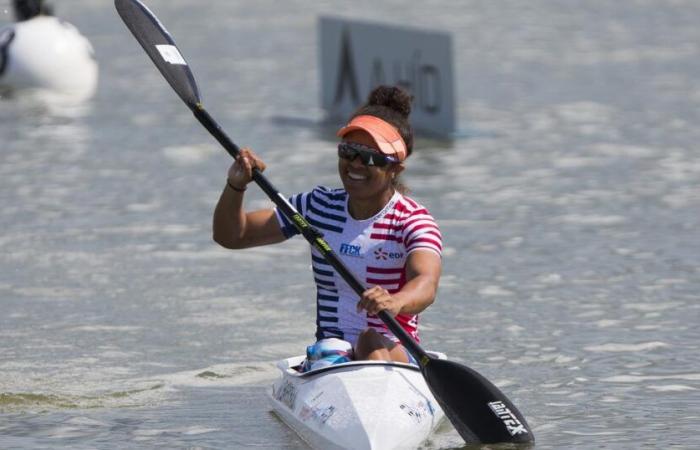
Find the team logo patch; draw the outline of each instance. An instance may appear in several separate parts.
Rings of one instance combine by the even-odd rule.
[[[399,259],[403,257],[403,253],[399,252],[387,252],[380,247],[374,251],[375,259],[378,260]]]
[[[360,257],[361,255],[361,246],[357,245],[353,245],[345,243],[344,243],[342,244],[341,244],[339,252],[344,255],[356,257]]]

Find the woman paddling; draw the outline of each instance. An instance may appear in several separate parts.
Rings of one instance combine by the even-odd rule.
[[[437,225],[427,209],[405,195],[398,176],[405,168],[405,159],[412,153],[413,133],[409,121],[411,96],[398,87],[381,86],[372,91],[366,104],[356,111],[347,125],[338,131],[338,169],[343,188],[333,189],[319,186],[308,192],[291,196],[290,201],[309,223],[323,233],[324,238],[352,272],[368,286],[359,301],[355,293],[317,251],[312,248],[312,267],[317,289],[317,343],[308,349],[309,357],[345,356],[346,352],[355,359],[391,360],[416,363],[411,356],[375,314],[385,309],[418,341],[418,314],[434,302],[441,270],[441,236]],[[276,208],[245,212],[243,206],[244,193],[252,178],[252,168],[265,171],[265,163],[247,147],[229,169],[227,182],[214,212],[213,225],[214,240],[225,248],[239,249],[282,242],[299,232]]]

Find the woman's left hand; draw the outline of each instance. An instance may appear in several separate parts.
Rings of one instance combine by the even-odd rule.
[[[364,291],[362,297],[357,305],[357,311],[359,312],[364,309],[368,314],[377,315],[380,311],[385,310],[393,317],[397,315],[401,311],[402,305],[398,298],[393,296],[385,289],[379,286],[375,286]]]

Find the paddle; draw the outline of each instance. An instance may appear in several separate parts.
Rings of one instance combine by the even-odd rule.
[[[489,381],[472,369],[449,360],[442,360],[428,354],[400,325],[391,315],[382,310],[379,317],[417,360],[428,385],[459,434],[469,443],[534,443],[534,437],[523,416],[504,394]],[[234,159],[238,157],[239,149],[203,107],[193,75],[170,35],[156,17],[140,0],[115,0],[115,6],[122,19],[171,86],[192,111],[195,116]],[[311,245],[315,247],[360,297],[365,288],[337,256],[323,238],[267,179],[259,171],[254,170],[253,179],[283,213],[295,226]]]

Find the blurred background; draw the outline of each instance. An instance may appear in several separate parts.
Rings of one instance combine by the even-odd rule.
[[[297,193],[317,185],[338,186],[335,128],[320,107],[317,21],[328,15],[443,31],[452,34],[459,139],[419,138],[404,177],[413,194],[439,221],[445,243],[444,268],[438,301],[421,316],[422,344],[476,369],[501,388],[525,414],[537,437],[537,448],[698,448],[700,276],[700,133],[697,128],[700,99],[700,3],[691,0],[493,1],[373,1],[271,2],[152,0],[145,2],[168,28],[193,70],[206,107],[238,145],[252,146],[268,162],[267,176],[283,194]],[[314,334],[314,299],[307,244],[300,238],[275,247],[228,252],[211,241],[211,216],[231,161],[172,91],[118,17],[112,3],[102,0],[54,1],[54,15],[74,25],[91,43],[100,73],[94,96],[79,102],[5,91],[0,108],[0,448],[304,448],[304,444],[269,412],[265,394],[276,375],[274,361],[303,352]],[[461,448],[460,436],[446,423],[425,447]],[[246,198],[249,209],[271,205],[263,194],[253,187]],[[0,0],[0,25],[14,22],[8,0]]]

